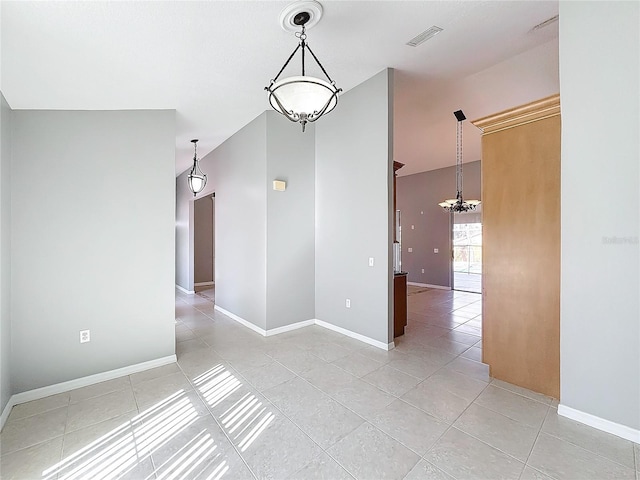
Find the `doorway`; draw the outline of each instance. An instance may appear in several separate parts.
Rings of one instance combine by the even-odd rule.
[[[453,214],[452,231],[452,273],[453,289],[466,292],[481,293],[482,283],[482,232],[481,211]]]
[[[215,279],[215,193],[195,200],[194,205],[194,289],[197,293],[202,293],[206,290],[213,290]]]

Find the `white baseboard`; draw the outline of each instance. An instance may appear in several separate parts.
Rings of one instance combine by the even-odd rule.
[[[0,429],[3,428],[13,406],[42,398],[113,379],[158,367],[177,362],[176,354],[136,364],[68,381],[15,394],[11,396],[0,417]]]
[[[219,306],[215,304],[214,309],[220,312],[229,317],[237,322],[263,336],[267,336],[267,332],[263,329],[246,320]]]
[[[334,325],[318,319],[312,319],[303,321],[269,330],[265,330],[215,304],[215,309],[246,327],[264,336],[271,336],[312,325],[317,325],[334,331],[376,347],[387,351],[393,349],[395,346],[394,342],[387,344],[365,336]]]
[[[616,423],[576,409],[560,404],[558,407],[558,415],[571,419],[597,429],[617,436],[630,441],[640,444],[640,430],[634,429],[630,427]]]
[[[451,290],[451,288],[446,286],[437,285],[429,284],[414,282],[409,282],[408,280],[407,285],[425,287],[436,289],[447,290]]]
[[[328,329],[334,331],[376,347],[385,350],[390,350],[394,348],[394,343],[392,342],[388,344],[376,340],[371,338],[348,330],[343,328],[321,320],[315,318],[315,324]]]
[[[315,319],[303,321],[277,328],[268,330],[266,332],[266,336],[270,336],[279,334],[294,330],[305,327],[310,326],[315,324]]]
[[[212,281],[207,281],[209,282],[202,282],[194,283],[194,287],[203,286],[208,286],[213,285],[216,283]]]
[[[195,291],[190,291],[184,288],[179,285],[176,284],[175,287],[182,292],[186,294],[190,294],[191,295],[195,294]]]

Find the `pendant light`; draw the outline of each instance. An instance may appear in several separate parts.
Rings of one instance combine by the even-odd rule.
[[[198,139],[194,139],[190,141],[194,144],[194,151],[193,166],[188,176],[188,184],[190,189],[195,196],[203,190],[206,184],[207,180],[207,175],[203,173],[199,166],[199,161],[197,157],[197,145]]]
[[[298,45],[275,77],[265,89],[268,93],[268,99],[271,106],[274,110],[283,115],[291,121],[301,123],[303,133],[308,122],[314,122],[335,108],[338,101],[338,94],[343,90],[337,87],[307,43],[306,25],[317,23],[322,12],[322,6],[316,1],[302,1],[288,6],[281,15],[281,22],[285,16],[288,20],[288,25],[282,25],[287,31],[292,27],[298,27],[302,30],[294,35],[300,40]],[[301,51],[301,75],[278,79],[298,51]],[[326,80],[307,75],[305,62],[307,50],[324,75]]]
[[[463,198],[463,146],[462,139],[463,133],[462,122],[467,119],[461,109],[453,113],[457,120],[456,145],[456,187],[457,193],[455,199],[448,199],[438,204],[448,212],[458,213],[462,213],[475,210],[477,206],[481,203],[479,200],[468,200],[466,202]]]

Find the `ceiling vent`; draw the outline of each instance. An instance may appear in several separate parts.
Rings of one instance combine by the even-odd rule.
[[[435,25],[421,33],[416,36],[407,42],[406,45],[410,46],[415,47],[423,43],[432,38],[442,31],[443,29]]]
[[[534,26],[534,27],[530,30],[534,32],[544,28],[558,21],[560,15],[556,15]]]

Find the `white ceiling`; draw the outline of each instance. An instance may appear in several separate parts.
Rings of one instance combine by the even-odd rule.
[[[74,2],[1,2],[1,89],[13,109],[173,109],[177,110],[176,173],[188,169],[192,156],[191,138],[200,138],[199,153],[202,157],[269,107],[263,88],[273,78],[297,43],[294,37],[279,27],[278,14],[290,1]],[[387,67],[397,68],[396,87],[394,158],[408,165],[400,173],[407,174],[455,164],[455,120],[451,112],[461,108],[471,120],[538,97],[557,92],[557,23],[535,32],[531,28],[558,13],[558,1],[322,1],[325,16],[309,33],[309,43],[335,81],[345,92]],[[434,24],[445,30],[421,46],[411,48],[404,43]],[[479,136],[467,122],[472,141],[465,154],[465,161],[479,159]],[[531,67],[531,58],[539,59],[544,68]],[[520,75],[510,75],[511,68],[520,69]],[[521,75],[529,67],[531,75]]]

